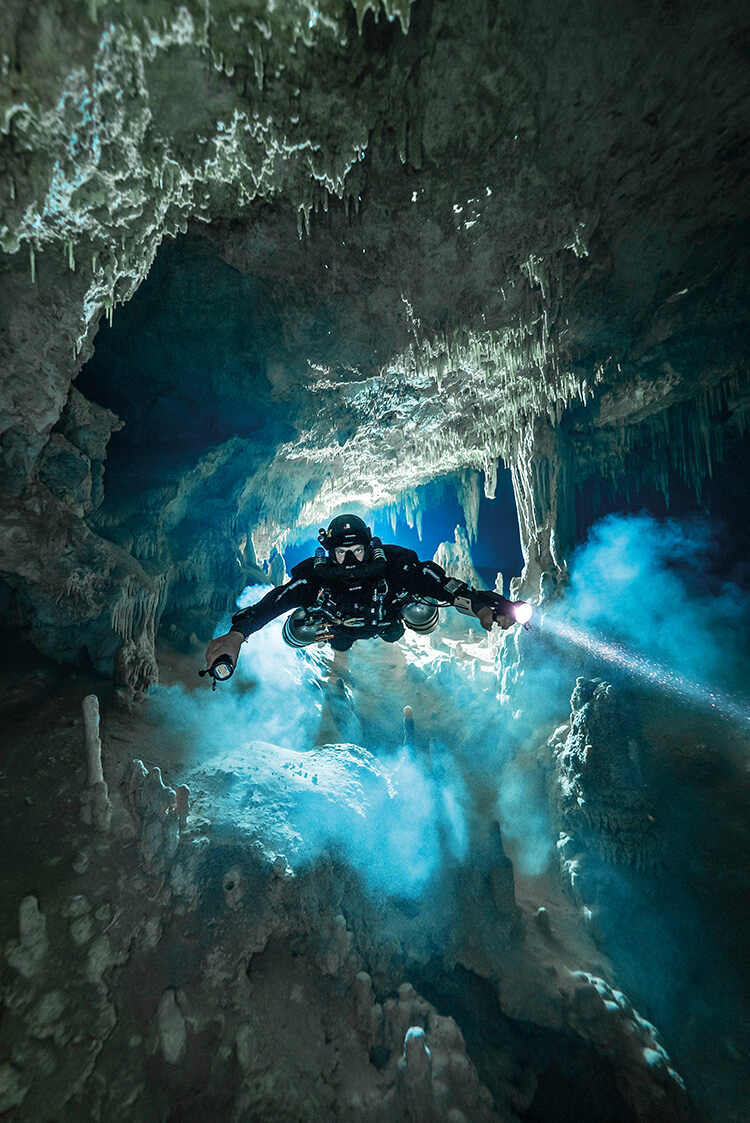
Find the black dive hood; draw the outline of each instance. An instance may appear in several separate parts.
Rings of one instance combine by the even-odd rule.
[[[317,539],[329,554],[325,561],[323,548],[316,551],[316,574],[339,583],[349,585],[363,581],[381,579],[385,574],[387,563],[380,539],[372,536],[370,528],[357,515],[346,514],[334,517],[327,529],[321,528]],[[357,545],[365,547],[365,556],[361,562],[356,559],[353,549]],[[342,564],[335,562],[333,556],[336,548],[346,550]]]

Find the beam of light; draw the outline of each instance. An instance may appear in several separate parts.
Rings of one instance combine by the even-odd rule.
[[[750,704],[737,702],[728,695],[691,680],[679,673],[642,655],[629,651],[619,642],[605,640],[570,623],[547,615],[543,622],[545,628],[561,639],[574,644],[590,654],[640,679],[644,682],[672,696],[715,711],[728,719],[743,725],[750,725]]]

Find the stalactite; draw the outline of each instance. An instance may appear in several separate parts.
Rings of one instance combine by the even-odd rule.
[[[165,577],[158,577],[154,579],[155,588],[144,587],[135,577],[129,575],[123,582],[119,597],[112,607],[111,616],[112,628],[125,642],[135,640],[145,634],[153,638],[157,613],[161,603],[165,588]]]
[[[496,494],[498,474],[498,462],[497,457],[488,458],[483,465],[484,477],[484,494],[487,499],[494,499]]]
[[[459,504],[463,511],[468,538],[470,543],[476,541],[478,530],[480,499],[479,473],[471,468],[461,473],[457,486],[457,496]]]
[[[621,424],[616,430],[609,430],[611,440],[602,449],[595,443],[585,459],[586,475],[578,478],[576,486],[581,497],[585,483],[587,491],[585,510],[586,522],[592,521],[605,503],[611,506],[623,499],[629,505],[651,488],[660,493],[667,510],[671,507],[675,481],[690,488],[701,503],[706,480],[713,478],[716,465],[722,462],[732,439],[741,439],[747,424],[747,412],[738,400],[736,410],[731,405],[733,395],[739,392],[737,379],[733,376],[708,387],[700,396],[690,401],[675,404],[634,425]],[[596,478],[608,480],[606,491],[597,488]]]

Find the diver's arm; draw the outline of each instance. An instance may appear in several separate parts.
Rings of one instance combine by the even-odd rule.
[[[271,590],[257,603],[239,611],[232,618],[230,631],[224,635],[212,639],[207,648],[205,657],[208,668],[221,656],[228,655],[236,666],[241,645],[249,636],[263,627],[271,620],[292,608],[311,603],[313,592],[310,582],[304,577],[298,577]]]
[[[417,560],[415,555],[415,560],[410,569],[407,584],[408,590],[420,596],[426,597],[449,604],[454,604],[455,597],[465,591],[469,591],[469,587],[463,582],[446,574],[442,567],[433,562]]]
[[[511,602],[498,593],[473,589],[464,582],[449,575],[436,563],[420,561],[415,567],[409,583],[410,590],[419,595],[447,602],[464,614],[476,617],[485,630],[491,630],[493,623],[498,623],[504,630],[514,623],[511,607]]]
[[[291,609],[312,603],[312,588],[309,580],[304,577],[298,577],[271,590],[257,603],[241,610],[232,617],[231,630],[240,633],[244,640],[275,618]]]

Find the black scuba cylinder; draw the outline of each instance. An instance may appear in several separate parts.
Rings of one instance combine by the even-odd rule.
[[[370,542],[371,550],[371,560],[374,562],[385,564],[386,560],[386,556],[383,547],[382,541],[377,537],[372,537]]]

